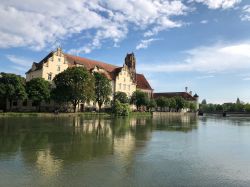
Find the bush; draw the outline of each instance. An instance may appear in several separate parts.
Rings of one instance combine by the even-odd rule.
[[[124,104],[119,102],[121,101],[116,100],[114,103],[113,108],[113,113],[118,116],[128,116],[130,112],[130,108],[129,104]]]

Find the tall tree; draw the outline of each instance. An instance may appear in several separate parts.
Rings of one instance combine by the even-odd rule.
[[[25,79],[20,76],[14,74],[2,73],[0,75],[0,99],[4,102],[5,108],[6,111],[6,101],[9,101],[10,103],[10,112],[12,109],[12,104],[14,100],[21,100],[25,99],[27,95],[25,91]]]
[[[151,110],[157,106],[157,105],[156,101],[154,99],[150,99],[150,101],[148,102],[147,109],[148,107],[149,111],[153,111]]]
[[[38,107],[39,112],[40,110],[41,102],[44,101],[48,101],[50,98],[50,83],[42,78],[35,78],[26,83],[26,91],[28,95],[28,98],[35,102]]]
[[[117,100],[121,103],[129,103],[129,98],[128,98],[126,93],[125,92],[121,92],[120,91],[116,92],[114,96],[114,100]]]
[[[186,106],[186,102],[185,99],[184,99],[181,97],[177,97],[175,98],[177,111],[179,111],[179,110],[184,108]]]
[[[109,100],[110,102],[110,97],[112,93],[112,88],[109,80],[103,75],[99,73],[95,72],[94,74],[95,80],[95,99],[98,104],[99,108],[99,112],[100,111],[103,104],[108,102]]]
[[[164,97],[160,97],[156,99],[156,103],[159,108],[160,106],[161,112],[165,106],[166,108],[166,98]]]
[[[175,98],[170,98],[169,101],[169,108],[171,112],[171,109],[176,109],[176,102]]]
[[[93,100],[94,96],[94,78],[85,68],[81,67],[72,67],[56,75],[54,79],[55,87],[53,91],[53,99],[58,102],[71,102],[73,106],[74,112],[76,112],[76,107],[80,102],[84,103],[88,101]]]
[[[131,100],[131,104],[137,105],[136,106],[137,110],[139,110],[139,107],[144,106],[146,106],[148,103],[148,99],[149,101],[147,94],[139,90],[136,90],[132,95]]]

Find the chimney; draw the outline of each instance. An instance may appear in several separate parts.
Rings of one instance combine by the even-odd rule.
[[[192,91],[191,91],[189,93],[192,97]]]
[[[187,94],[188,90],[188,87],[185,87],[185,91]]]

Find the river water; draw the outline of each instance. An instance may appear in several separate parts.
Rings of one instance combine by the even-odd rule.
[[[250,119],[241,118],[194,117],[187,115],[180,116],[168,116],[125,118],[55,117],[38,118],[40,117],[6,118],[0,118],[0,186],[6,187],[15,186],[119,186],[123,187],[136,186],[158,186],[250,186]]]

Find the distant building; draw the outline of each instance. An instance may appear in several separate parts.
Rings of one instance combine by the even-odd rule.
[[[190,102],[194,103],[196,106],[198,110],[199,106],[199,96],[196,94],[192,95],[192,94],[191,90],[189,93],[187,90],[187,86],[185,89],[185,92],[167,92],[155,93],[153,94],[153,98],[156,99],[160,97],[170,98],[177,97],[181,97],[187,101]],[[186,111],[189,109],[183,109]]]
[[[96,72],[100,73],[105,76],[109,79],[112,86],[112,90],[113,94],[112,93],[111,100],[113,97],[114,93],[120,91],[126,93],[128,97],[131,97],[134,91],[139,90],[146,93],[150,99],[153,95],[153,90],[147,80],[143,74],[138,74],[136,70],[136,59],[134,53],[127,54],[124,61],[123,66],[117,66],[110,64],[77,56],[71,55],[63,52],[61,48],[57,48],[57,50],[51,52],[44,58],[39,62],[33,62],[32,66],[26,73],[26,81],[30,81],[31,79],[39,77],[43,78],[48,81],[52,82],[55,76],[68,68],[75,67],[83,67],[92,73]]]

